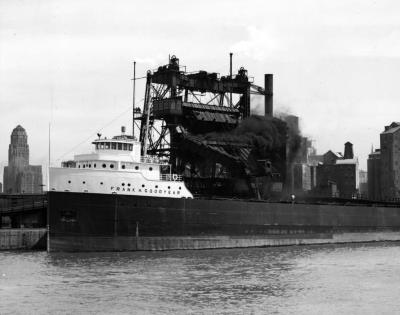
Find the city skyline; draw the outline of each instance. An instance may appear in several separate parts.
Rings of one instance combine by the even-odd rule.
[[[264,73],[274,73],[274,107],[276,112],[288,112],[301,118],[303,134],[314,140],[319,155],[329,150],[342,151],[342,144],[347,141],[354,143],[354,154],[359,157],[361,169],[366,169],[366,161],[372,145],[379,148],[379,135],[385,126],[398,119],[400,95],[396,85],[396,75],[400,67],[399,56],[400,44],[398,16],[400,5],[393,1],[374,2],[370,1],[348,2],[310,1],[271,3],[255,2],[251,7],[240,2],[221,2],[212,5],[216,10],[207,10],[203,4],[185,4],[181,2],[136,5],[123,1],[110,7],[106,2],[98,1],[78,5],[63,1],[40,1],[36,2],[21,1],[13,3],[0,1],[0,73],[2,121],[0,128],[0,170],[6,165],[9,136],[12,129],[19,124],[25,127],[29,135],[32,163],[46,165],[48,152],[48,123],[52,123],[52,162],[61,163],[61,157],[66,159],[90,149],[90,144],[99,130],[107,137],[119,132],[121,124],[131,131],[132,82],[132,61],[137,60],[137,75],[142,76],[149,70],[168,62],[168,55],[176,54],[188,70],[214,71],[226,76],[229,71],[229,52],[233,52],[234,73],[241,66],[247,68],[255,83],[262,86]],[[137,81],[137,104],[143,98],[144,81]],[[173,8],[180,6],[178,23]]]

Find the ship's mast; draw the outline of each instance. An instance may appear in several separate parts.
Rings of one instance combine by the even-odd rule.
[[[136,74],[136,61],[134,61],[133,76],[133,96],[132,113],[132,137],[134,140],[135,128],[135,92]]]

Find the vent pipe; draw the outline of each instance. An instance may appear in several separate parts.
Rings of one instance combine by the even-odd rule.
[[[265,74],[265,116],[269,116],[272,117],[273,115],[273,74]]]

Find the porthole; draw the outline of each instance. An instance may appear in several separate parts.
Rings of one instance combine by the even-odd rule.
[[[83,168],[85,168],[85,165],[83,165]]]
[[[69,179],[68,183],[70,184],[71,182]]]
[[[124,169],[125,169],[125,165],[122,165],[121,168]]]
[[[179,190],[181,190],[181,187],[179,185]]]
[[[144,183],[143,185],[142,183],[142,187],[145,187]]]
[[[114,165],[112,164],[110,164],[110,168],[114,168]]]
[[[168,189],[170,189],[170,186],[168,186]]]
[[[87,182],[83,181],[82,183],[85,184]]]
[[[106,164],[102,164],[102,167],[105,168],[106,168]]]
[[[79,168],[82,166],[78,165],[78,169]]]
[[[96,168],[96,163],[94,163],[94,168]]]
[[[103,185],[103,182],[100,182],[100,185]]]
[[[122,186],[125,186],[125,183],[122,183]]]
[[[158,188],[158,185],[156,185],[155,188]]]
[[[138,170],[140,168],[137,166],[135,166],[135,170]]]
[[[129,183],[126,185],[129,187],[132,185]]]
[[[149,167],[149,171],[152,171],[154,169],[151,167]]]
[[[89,168],[91,168],[91,164],[89,164]]]

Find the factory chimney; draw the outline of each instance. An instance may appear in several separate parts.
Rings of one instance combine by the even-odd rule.
[[[265,116],[269,116],[272,117],[273,115],[273,74],[265,74]]]
[[[349,142],[346,142],[345,144],[344,155],[344,159],[353,159],[354,157],[353,148],[353,144]]]

